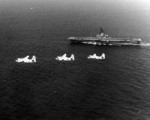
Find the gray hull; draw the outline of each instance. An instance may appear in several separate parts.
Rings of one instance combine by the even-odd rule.
[[[88,44],[103,45],[111,45],[109,46],[114,45],[140,45],[141,43],[141,39],[139,38],[131,38],[133,39],[125,38],[105,38],[99,39],[95,37],[69,37],[68,39],[73,43],[79,43]]]

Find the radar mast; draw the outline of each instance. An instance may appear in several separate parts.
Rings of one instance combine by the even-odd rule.
[[[104,31],[102,27],[100,27],[100,34],[103,33],[104,33]]]

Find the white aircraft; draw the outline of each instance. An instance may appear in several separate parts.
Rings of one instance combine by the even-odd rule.
[[[29,55],[25,56],[27,57],[21,58],[17,58],[16,62],[21,63],[19,62],[28,63],[35,63],[36,61],[36,56],[32,56],[31,60],[30,58],[29,60]]]
[[[67,55],[65,54],[61,56],[58,56],[54,59],[61,61],[71,61],[75,60],[75,57],[73,53],[70,57],[65,56]]]
[[[97,56],[96,54],[90,55],[86,58],[91,59],[105,59],[105,54],[103,52],[101,56]]]

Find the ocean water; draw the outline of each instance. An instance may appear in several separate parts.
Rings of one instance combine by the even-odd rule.
[[[8,0],[4,1],[0,0],[0,5],[0,116],[1,120],[9,119],[12,120],[150,120],[150,33],[149,35],[150,29],[149,2],[129,0],[121,1],[114,0],[98,1],[99,0],[88,1],[84,0],[80,1],[72,1],[66,0],[60,1],[48,0],[24,0],[20,1],[14,0],[10,1]],[[141,37],[143,42],[141,46],[104,47],[96,45],[82,45],[70,44],[70,42],[66,39],[71,36],[93,36],[98,32],[99,27],[103,27],[106,33],[107,33],[111,36]],[[15,63],[16,58],[25,56],[28,55],[37,55],[37,63],[32,64]],[[59,55],[63,55],[65,52],[69,56],[74,53],[76,60],[69,62],[59,62],[54,59]],[[105,52],[107,58],[103,60],[88,60],[87,56],[94,53],[100,55]]]

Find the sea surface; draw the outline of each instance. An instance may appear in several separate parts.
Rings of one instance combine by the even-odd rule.
[[[100,1],[96,0],[89,1],[83,0],[72,1],[66,0],[58,1],[60,0],[20,0],[0,0],[0,120],[74,120],[150,120],[150,26],[150,9],[148,0],[144,2],[141,1],[129,0],[120,1],[116,0],[105,0]],[[103,27],[104,31],[112,37],[141,37],[143,42],[141,46],[126,46],[118,47],[112,46],[110,47],[94,45],[69,44],[71,43],[66,39],[71,36],[93,36],[99,32],[99,27]],[[24,57],[27,55],[36,55],[37,59],[37,63],[32,64],[16,63],[15,60],[20,57]],[[64,61],[56,61],[55,58],[60,55],[62,55],[65,53],[69,56],[74,53],[75,57],[75,61],[66,62]],[[102,60],[88,60],[87,56],[94,53],[100,55],[105,52],[106,59]]]

